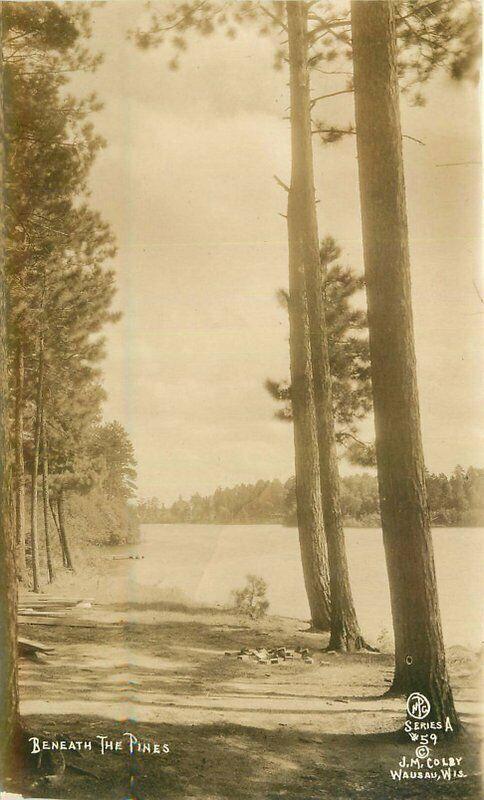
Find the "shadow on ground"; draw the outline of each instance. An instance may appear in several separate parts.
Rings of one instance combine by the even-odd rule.
[[[44,797],[122,800],[126,798],[145,800],[204,798],[212,800],[256,800],[282,798],[289,800],[350,800],[357,798],[376,800],[427,798],[479,798],[478,757],[476,742],[468,737],[439,746],[439,756],[453,753],[463,756],[467,777],[453,782],[393,781],[389,769],[396,769],[403,754],[410,756],[410,747],[394,734],[333,735],[329,734],[308,735],[294,729],[270,731],[239,725],[146,725],[130,721],[118,723],[102,719],[80,720],[67,716],[48,719],[25,718],[29,729],[52,737],[90,740],[94,742],[92,752],[68,753],[66,771],[58,784],[50,786],[41,781],[33,788],[29,779],[16,788],[26,793],[35,789],[36,796]],[[141,741],[167,743],[170,749],[168,755],[130,753],[123,735],[128,730]],[[97,735],[124,741],[123,751],[101,754]],[[85,774],[73,770],[71,764],[89,773]]]
[[[392,673],[392,656],[379,654],[331,655],[324,652],[327,637],[301,630],[301,621],[273,618],[247,625],[220,610],[192,613],[189,609],[156,604],[156,608],[102,608],[92,616],[93,628],[25,626],[25,635],[54,644],[54,653],[41,663],[23,661],[21,671],[21,708],[30,733],[50,739],[93,741],[92,751],[67,751],[65,773],[56,781],[31,785],[39,776],[28,777],[16,788],[28,796],[106,800],[192,800],[270,800],[281,797],[290,800],[348,800],[359,799],[480,798],[476,732],[452,742],[439,742],[434,755],[448,755],[463,757],[464,778],[451,781],[393,780],[390,774],[404,754],[411,759],[416,745],[392,732],[404,723],[404,701],[382,697]],[[476,716],[478,663],[474,654],[460,651],[451,661],[455,691],[472,731]],[[289,662],[271,666],[237,661],[234,652],[240,648],[282,645],[310,647],[315,663]],[[128,753],[127,730],[142,740],[168,744],[170,753]],[[101,753],[99,735],[123,741],[123,750]],[[115,623],[110,627],[96,627],[96,620]]]

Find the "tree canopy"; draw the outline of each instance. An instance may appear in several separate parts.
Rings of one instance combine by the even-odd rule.
[[[116,252],[113,233],[98,211],[90,206],[89,173],[105,142],[95,131],[91,117],[102,107],[94,93],[81,98],[68,91],[71,72],[95,70],[102,58],[85,47],[90,31],[90,10],[86,4],[13,3],[5,9],[3,31],[5,99],[5,144],[8,179],[5,192],[6,266],[9,307],[9,367],[16,459],[17,516],[21,515],[25,488],[25,469],[31,476],[31,558],[36,560],[36,497],[40,459],[50,474],[48,493],[62,500],[65,493],[88,492],[102,479],[108,498],[112,492],[126,501],[133,491],[135,476],[133,450],[125,431],[116,423],[106,427],[102,425],[102,405],[105,398],[100,365],[105,355],[103,329],[120,318],[112,306],[116,290],[114,270],[108,266]],[[131,452],[129,465],[115,463],[116,442]],[[23,515],[17,527],[20,549],[24,548]]]

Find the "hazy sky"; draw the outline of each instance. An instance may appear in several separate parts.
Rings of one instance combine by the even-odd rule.
[[[178,494],[207,493],[219,486],[271,477],[287,478],[293,471],[292,429],[273,418],[274,404],[263,388],[264,379],[288,376],[288,325],[275,297],[276,289],[287,285],[287,250],[285,221],[277,212],[285,212],[286,196],[273,180],[274,173],[288,182],[290,165],[287,74],[272,70],[273,44],[248,30],[235,39],[192,37],[178,72],[168,70],[169,48],[140,53],[126,38],[126,31],[144,20],[143,2],[111,1],[93,11],[95,29],[91,47],[105,52],[105,62],[95,75],[76,77],[76,90],[95,88],[105,105],[94,124],[109,141],[91,174],[92,202],[112,224],[120,246],[115,262],[119,286],[117,304],[125,316],[108,334],[108,358],[105,364],[106,418],[121,420],[131,435],[138,457],[139,493],[171,502]],[[406,140],[405,150],[417,351],[425,453],[429,469],[448,472],[457,464],[483,464],[478,412],[483,405],[482,344],[483,306],[477,295],[479,254],[479,165],[437,166],[479,160],[477,89],[468,85],[451,85],[443,76],[427,90],[427,105],[423,110],[402,106],[404,132],[426,141],[425,147]],[[362,270],[362,261],[355,144],[353,140],[324,148],[315,142],[317,193],[321,235],[333,234],[342,247],[345,261]],[[351,94],[326,101],[319,116],[347,123],[353,119]],[[343,79],[332,77],[318,83],[318,94],[343,88]]]

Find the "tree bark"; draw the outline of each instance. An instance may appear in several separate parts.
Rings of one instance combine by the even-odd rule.
[[[59,523],[56,515],[53,501],[51,497],[49,497],[49,505],[51,513],[52,518],[59,537],[60,544],[63,562],[63,566],[67,567],[67,560],[65,552],[63,539],[61,533]]]
[[[15,549],[15,528],[13,515],[12,458],[9,435],[8,391],[7,344],[7,310],[6,295],[4,229],[4,164],[3,65],[0,47],[0,258],[0,656],[1,660],[0,677],[0,786],[5,789],[5,778],[15,773],[21,732],[18,699],[17,626],[17,583]],[[2,7],[0,3],[0,42],[2,38]]]
[[[297,220],[294,213],[292,188],[289,193],[288,206],[289,282],[289,300],[291,397],[294,437],[296,494],[298,529],[304,580],[311,612],[311,620],[313,628],[326,631],[330,629],[331,611],[327,547],[323,520],[318,449],[309,338],[309,328],[303,272],[301,266]]]
[[[18,698],[17,626],[17,575],[15,551],[15,536],[13,490],[12,481],[12,455],[10,451],[8,423],[8,385],[6,331],[6,314],[3,237],[3,229],[0,236],[2,240],[0,256],[1,260],[0,289],[0,656],[1,660],[0,677],[0,787],[5,787],[4,779],[15,774],[19,754],[21,731]],[[0,160],[3,168],[3,156]]]
[[[396,668],[392,690],[399,693],[422,692],[431,704],[430,719],[442,722],[448,716],[455,730],[458,724],[445,663],[425,481],[416,372],[411,295],[410,266],[396,58],[394,10],[390,1],[376,0],[370,3],[352,2],[352,15],[356,123],[368,313],[376,435],[376,447],[383,536],[389,578],[395,641]]]
[[[324,305],[324,280],[320,257],[315,197],[310,112],[310,84],[308,62],[307,3],[291,1],[287,3],[290,77],[292,153],[292,169],[288,208],[289,237],[292,244],[291,249],[292,270],[305,288],[306,346],[309,352],[315,410],[319,467],[324,524],[328,552],[331,598],[331,632],[329,649],[352,651],[361,647],[362,642],[351,592],[340,504],[340,494],[333,412],[332,390]]]
[[[39,460],[41,436],[41,407],[43,391],[44,363],[44,352],[43,335],[39,334],[38,346],[39,350],[38,355],[37,380],[35,421],[34,426],[34,436],[31,478],[31,549],[33,592],[40,592],[39,556],[38,551],[38,528],[37,524],[38,520],[37,509],[37,483],[39,468]]]
[[[49,525],[49,484],[48,461],[45,415],[45,409],[43,406],[41,420],[41,441],[42,463],[42,491],[44,527],[48,576],[48,582],[51,583],[55,580],[55,573],[52,556]]]
[[[64,507],[64,494],[61,488],[59,492],[57,500],[58,516],[60,535],[62,540],[63,550],[65,556],[67,568],[75,572],[67,534],[65,522]]]
[[[24,405],[25,401],[24,394],[24,356],[23,343],[18,341],[15,362],[15,395],[14,428],[15,468],[15,516],[18,572],[23,583],[27,582],[25,515],[25,471],[23,447],[24,417]]]
[[[328,631],[330,628],[331,610],[328,568],[328,557],[323,523],[314,410],[312,394],[310,364],[304,344],[304,328],[295,300],[297,293],[294,280],[290,280],[290,288],[291,298],[289,302],[292,398],[295,457],[296,496],[299,541],[304,579],[311,615],[311,625],[314,630]]]

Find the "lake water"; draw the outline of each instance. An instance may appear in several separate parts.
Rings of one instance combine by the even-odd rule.
[[[143,556],[142,560],[129,562],[127,593],[130,600],[154,599],[159,592],[161,597],[182,595],[197,602],[226,604],[231,602],[231,591],[243,585],[247,574],[253,573],[264,578],[268,584],[269,613],[307,619],[309,614],[300,560],[297,530],[275,525],[175,525],[144,525],[141,529],[141,540],[137,545],[115,549],[117,553],[136,553]],[[437,528],[433,534],[437,576],[445,641],[447,645],[457,644],[478,648],[482,640],[481,592],[484,529]],[[369,639],[375,641],[384,628],[391,632],[390,602],[381,531],[377,529],[347,529],[346,536],[349,565],[355,602],[362,630]]]

